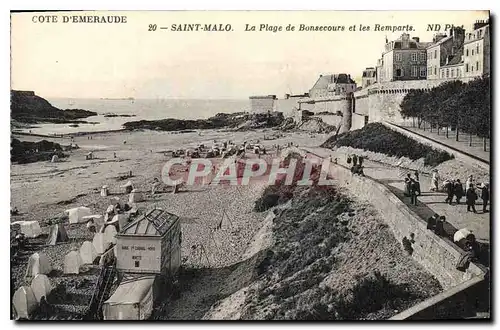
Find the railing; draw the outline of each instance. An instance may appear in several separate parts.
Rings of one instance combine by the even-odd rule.
[[[105,301],[109,296],[109,292],[113,283],[116,273],[116,261],[114,260],[111,264],[102,266],[98,279],[95,286],[94,290],[88,309],[87,314],[87,318],[93,320],[99,320],[103,318],[102,311],[102,306]]]

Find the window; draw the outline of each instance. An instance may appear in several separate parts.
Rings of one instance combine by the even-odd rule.
[[[479,54],[479,44],[477,44],[476,51],[477,54]]]
[[[477,60],[476,65],[476,71],[479,71],[479,63]]]
[[[469,56],[469,49],[466,49],[466,56]]]
[[[449,76],[449,69],[446,69],[446,78],[450,77]]]
[[[432,66],[430,66],[427,68],[427,72],[430,72],[428,73],[432,75]]]
[[[474,49],[471,50],[471,55],[474,56]]]
[[[396,69],[396,75],[397,77],[401,77],[402,75],[402,70],[400,69]]]
[[[434,66],[434,75],[437,75],[437,66]]]
[[[139,267],[140,263],[137,259],[135,262],[135,267]]]
[[[444,78],[444,70],[441,70],[441,78]]]
[[[426,75],[426,67],[421,67],[420,70],[420,77],[425,77]]]
[[[402,55],[403,54],[399,53],[394,54],[396,55],[395,57],[396,61],[400,62],[401,60],[402,62]]]
[[[479,30],[478,33],[478,38],[481,38],[482,34],[482,30]]]
[[[437,50],[438,49],[434,50],[434,57],[436,60],[437,56]]]
[[[413,77],[417,77],[418,75],[418,67],[416,66],[412,66],[411,75]]]
[[[417,60],[417,53],[412,53],[411,56],[411,60],[412,62],[416,62]]]
[[[428,52],[428,58],[431,59],[432,59],[432,52]]]
[[[465,67],[465,72],[469,72],[469,64],[466,64]]]
[[[419,60],[421,61],[425,61],[426,59],[426,53],[423,52],[419,54]]]
[[[454,77],[455,73],[455,69],[451,69],[451,77]]]

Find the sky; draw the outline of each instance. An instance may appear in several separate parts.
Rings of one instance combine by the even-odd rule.
[[[337,73],[351,74],[359,83],[363,68],[374,67],[383,50],[386,36],[389,40],[397,39],[403,31],[373,31],[376,23],[385,26],[413,26],[414,31],[409,33],[423,41],[430,41],[436,32],[427,30],[429,24],[440,24],[442,33],[446,24],[462,26],[470,32],[474,21],[488,19],[487,11],[248,11],[138,11],[100,12],[11,13],[11,89],[32,90],[38,95],[48,98],[117,98],[124,97],[149,98],[245,99],[249,96],[275,94],[281,98],[286,93],[298,94],[309,91],[320,74]],[[63,23],[63,17],[72,15],[93,16],[114,15],[127,17],[127,23]],[[232,32],[172,31],[172,24],[197,24],[231,24]],[[345,26],[345,31],[285,31],[289,23],[298,29],[301,23],[308,26]],[[261,23],[270,26],[282,26],[283,31],[258,31]],[[39,15],[56,15],[58,22],[39,22]],[[256,26],[256,31],[245,31],[246,24]],[[359,31],[360,24],[370,27],[370,31]],[[156,24],[156,31],[148,31],[150,24]],[[356,25],[356,31],[348,31],[351,25]]]

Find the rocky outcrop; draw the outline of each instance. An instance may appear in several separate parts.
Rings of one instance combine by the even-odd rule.
[[[269,128],[279,126],[284,120],[283,114],[279,112],[268,114],[253,114],[242,112],[236,113],[220,113],[207,119],[189,120],[175,119],[171,118],[159,120],[144,120],[128,122],[123,125],[126,129],[146,129],[166,131],[180,131],[198,129],[210,129],[231,128],[239,130],[243,130],[263,128]]]
[[[36,95],[31,91],[21,91],[11,90],[11,118],[19,122],[30,123],[44,122],[59,123],[86,123],[85,121],[77,120],[97,115],[98,113],[81,109],[70,109],[62,110],[55,107],[46,100]]]
[[[60,144],[51,142],[46,140],[35,142],[21,141],[17,139],[12,139],[11,144],[11,162],[16,162],[20,164],[24,163],[28,163],[40,161],[47,161],[51,160],[52,156],[56,154],[59,158],[63,158],[67,156],[63,152],[63,148]]]

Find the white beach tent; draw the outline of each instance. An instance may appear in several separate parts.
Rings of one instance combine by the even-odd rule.
[[[32,281],[30,286],[34,294],[37,303],[40,303],[42,297],[47,297],[53,289],[53,287],[49,279],[46,275],[42,274],[39,274],[35,276],[35,277]]]
[[[153,287],[155,276],[151,275],[130,279],[124,278],[114,293],[103,305],[103,312],[104,320],[145,320],[151,315],[153,302]]]
[[[111,225],[118,226],[119,231],[120,230],[125,227],[128,223],[130,214],[126,213],[122,213],[124,214],[118,214],[114,216],[112,220],[105,224],[107,225]]]
[[[67,242],[69,241],[69,237],[63,224],[59,223],[60,224],[55,224],[51,225],[49,235],[46,241],[47,246],[48,245],[55,245],[60,242]]]
[[[48,258],[42,251],[38,253],[34,253],[29,257],[26,271],[25,276],[25,281],[29,281],[37,275],[40,274],[49,274],[52,270],[52,268]]]
[[[91,212],[89,208],[81,206],[81,207],[72,208],[65,211],[68,215],[69,219],[69,223],[71,224],[83,222],[83,217],[91,215]]]
[[[468,236],[472,234],[473,234],[472,231],[466,228],[463,228],[455,232],[454,237],[454,242],[459,243],[464,243]]]
[[[107,244],[108,246],[114,244],[116,244],[116,236],[117,232],[116,227],[112,225],[107,225],[104,231],[104,239],[105,245]]]
[[[145,200],[144,195],[140,192],[139,192],[135,189],[134,189],[130,192],[129,197],[129,204],[131,204],[144,201]]]
[[[11,225],[17,225],[17,223],[20,227],[20,232],[29,238],[35,238],[41,235],[41,229],[39,224],[38,221],[16,221],[11,223]]]
[[[95,248],[92,243],[93,242],[87,241],[86,241],[82,243],[82,245],[79,250],[82,263],[83,264],[92,264],[97,256],[97,253]]]
[[[71,251],[65,256],[63,270],[64,274],[79,274],[80,270],[80,268],[83,264],[80,254],[78,251]]]
[[[30,286],[22,286],[15,291],[12,302],[15,313],[15,319],[29,319],[30,314],[35,310],[37,306],[37,302],[33,291]]]
[[[94,236],[92,243],[94,247],[97,254],[98,255],[102,255],[107,249],[109,245],[105,244],[104,233],[96,233]]]

